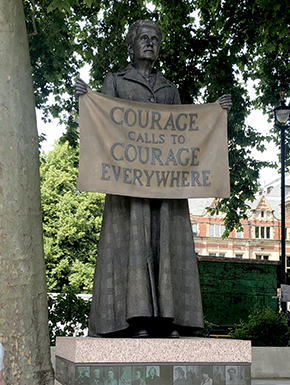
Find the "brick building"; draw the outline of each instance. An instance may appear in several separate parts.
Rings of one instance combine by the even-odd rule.
[[[190,215],[195,242],[196,253],[201,256],[222,257],[237,258],[242,259],[247,258],[261,260],[278,261],[280,257],[281,245],[280,241],[281,235],[280,178],[263,187],[258,193],[254,202],[250,204],[251,209],[248,212],[248,216],[247,220],[240,220],[244,231],[240,232],[233,230],[228,238],[222,240],[222,236],[225,228],[223,220],[224,214],[218,211],[212,216],[207,210],[208,207],[214,207],[215,203],[215,199],[190,199],[189,202]],[[286,217],[286,269],[290,277],[290,246],[289,242],[290,236],[290,173],[285,175]]]

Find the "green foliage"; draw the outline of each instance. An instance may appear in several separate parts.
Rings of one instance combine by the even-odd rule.
[[[90,67],[90,86],[95,90],[100,90],[104,79],[108,71],[116,71],[126,66],[129,61],[124,38],[128,27],[133,21],[142,18],[150,18],[159,22],[164,32],[164,37],[157,66],[166,76],[178,86],[182,103],[212,102],[224,93],[231,93],[233,100],[233,107],[229,117],[228,132],[231,187],[231,198],[220,200],[218,209],[226,213],[225,223],[226,227],[225,237],[235,227],[239,227],[239,220],[245,217],[248,207],[245,202],[252,200],[258,188],[259,169],[267,163],[253,160],[251,152],[254,148],[263,151],[265,138],[252,127],[247,127],[245,120],[253,107],[260,107],[267,113],[272,105],[278,104],[277,93],[283,88],[287,95],[290,81],[289,50],[290,42],[289,38],[290,18],[289,5],[285,1],[276,3],[268,0],[227,0],[223,1],[209,0],[180,0],[177,7],[174,0],[152,0],[150,6],[142,0],[47,0],[37,1],[34,9],[29,0],[23,0],[26,16],[35,91],[37,106],[43,109],[49,119],[49,113],[67,123],[68,132],[66,137],[72,146],[77,140],[76,129],[73,117],[77,108],[77,104],[73,97],[72,85],[81,67],[88,63]],[[249,80],[254,80],[257,93],[256,99],[251,102],[247,86]],[[272,132],[273,138],[277,139],[277,132]],[[290,136],[285,139],[290,143]]]
[[[85,300],[78,296],[74,291],[70,289],[65,293],[56,296],[49,294],[48,297],[48,311],[49,325],[50,345],[54,347],[57,336],[84,336],[84,330],[87,329],[91,302],[90,300]]]
[[[248,317],[248,322],[240,321],[230,332],[231,337],[236,339],[251,340],[252,342],[252,346],[287,346],[290,339],[290,329],[287,322],[287,316],[283,313],[279,313],[268,307],[254,310]]]
[[[210,337],[210,333],[213,326],[213,324],[208,321],[204,318],[204,327],[201,331],[197,331],[194,335],[195,337],[199,337],[208,338]]]
[[[46,155],[42,155],[40,168],[41,180],[41,197],[43,217],[44,245],[48,291],[53,292],[63,292],[69,287],[80,293],[88,293],[92,292],[93,276],[98,248],[99,235],[101,227],[104,199],[104,195],[97,193],[79,192],[77,188],[78,160],[78,148],[70,146],[67,141],[65,144],[58,143],[53,150]]]
[[[42,108],[47,118],[50,114],[55,117],[63,117],[64,112],[70,113],[75,106],[75,101],[72,96],[73,92],[73,80],[76,76],[82,64],[76,55],[77,47],[75,36],[79,27],[75,20],[69,19],[64,11],[56,10],[52,13],[46,12],[51,0],[35,1],[35,7],[32,6],[32,2],[28,0],[23,0],[26,17],[30,51],[30,58],[33,71],[32,72],[35,93],[36,107]],[[48,99],[50,95],[56,98]]]

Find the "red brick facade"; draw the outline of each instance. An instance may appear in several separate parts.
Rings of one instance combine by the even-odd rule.
[[[212,216],[207,210],[207,206],[214,207],[215,200],[207,201],[202,199],[196,200],[190,206],[190,215],[195,242],[195,246],[197,254],[203,256],[238,258],[244,258],[268,260],[280,260],[280,255],[281,245],[280,241],[281,237],[280,204],[279,198],[270,189],[266,190],[261,190],[260,194],[249,210],[247,220],[241,220],[244,232],[231,231],[229,238],[222,239],[222,235],[224,230],[223,213],[217,212]],[[290,271],[290,200],[286,200],[286,268]],[[196,215],[195,210],[199,203],[204,204],[204,208],[199,207]]]

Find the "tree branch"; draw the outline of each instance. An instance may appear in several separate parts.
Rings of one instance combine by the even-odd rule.
[[[35,0],[29,0],[30,3],[32,7],[32,18],[33,32],[29,34],[29,38],[31,36],[34,36],[38,34],[35,21],[35,15],[36,11],[35,6]]]

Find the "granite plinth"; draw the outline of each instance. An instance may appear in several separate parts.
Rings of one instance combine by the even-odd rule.
[[[56,344],[56,380],[55,385],[86,385],[96,384],[103,385],[107,384],[132,385],[182,385],[184,380],[185,385],[200,385],[207,376],[213,379],[216,375],[219,379],[218,385],[233,385],[236,378],[236,385],[250,385],[251,377],[251,341],[222,339],[189,338],[171,339],[118,339],[58,337]],[[153,372],[157,379],[151,381],[150,377]]]
[[[251,363],[251,342],[247,341],[228,339],[191,338],[169,339],[117,339],[70,337],[58,337],[56,344],[56,355],[72,362],[85,363],[91,363],[95,362],[104,363],[130,363],[163,362],[194,362],[198,363],[215,362],[224,362],[247,363]]]

